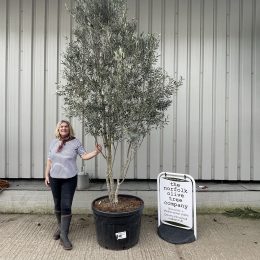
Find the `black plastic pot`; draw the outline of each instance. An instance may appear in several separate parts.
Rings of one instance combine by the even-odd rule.
[[[118,195],[125,197],[133,197],[138,199],[142,202],[142,206],[138,209],[134,211],[130,212],[104,212],[96,209],[94,206],[95,201],[108,197],[105,196],[98,198],[92,202],[92,208],[94,216],[96,229],[97,240],[100,246],[108,249],[119,250],[127,249],[132,247],[137,244],[139,238],[141,223],[141,217],[144,205],[143,201],[139,198],[131,195]]]

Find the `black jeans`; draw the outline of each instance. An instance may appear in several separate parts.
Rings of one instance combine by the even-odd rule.
[[[54,178],[50,177],[50,185],[52,192],[54,201],[55,211],[57,212],[61,212],[61,215],[70,215],[71,213],[71,208],[74,195],[77,185],[77,175],[71,178],[65,179]]]

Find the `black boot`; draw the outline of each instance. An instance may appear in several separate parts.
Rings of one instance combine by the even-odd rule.
[[[58,224],[58,228],[57,229],[53,235],[53,239],[56,240],[60,239],[60,233],[61,219],[61,212],[59,211],[55,211],[55,215],[57,219]]]
[[[72,249],[72,245],[69,239],[68,238],[69,229],[72,216],[70,215],[65,215],[61,216],[61,225],[60,242],[61,244],[65,250],[70,250]]]

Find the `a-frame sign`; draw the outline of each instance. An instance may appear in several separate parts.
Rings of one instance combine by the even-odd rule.
[[[180,244],[193,242],[197,239],[196,216],[196,187],[194,179],[190,175],[177,173],[163,172],[158,175],[157,180],[158,214],[158,235],[163,239],[171,243],[176,244]]]

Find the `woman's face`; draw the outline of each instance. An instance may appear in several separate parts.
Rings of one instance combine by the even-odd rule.
[[[61,136],[61,137],[65,137],[68,136],[70,131],[69,130],[69,126],[66,122],[62,122],[59,128],[59,132]]]

